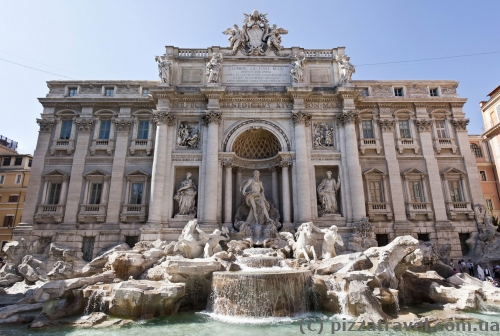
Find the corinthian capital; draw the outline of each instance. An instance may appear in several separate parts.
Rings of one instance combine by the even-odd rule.
[[[203,119],[204,123],[208,125],[208,124],[213,123],[219,124],[221,119],[221,112],[217,110],[208,110],[204,111],[206,112],[205,116]]]
[[[453,119],[452,123],[456,130],[457,131],[465,131],[467,130],[467,126],[470,120],[468,119]]]
[[[309,126],[311,118],[311,116],[307,113],[305,111],[301,110],[295,111],[297,110],[292,110],[292,120],[294,124],[295,125],[304,124],[305,126]]]
[[[40,128],[40,132],[52,132],[55,122],[53,118],[49,118],[51,119],[37,119],[36,121],[38,124]]]
[[[175,118],[176,117],[172,114],[168,112],[160,111],[155,111],[153,115],[153,122],[158,125],[163,124],[170,125],[170,126],[174,124]]]
[[[132,119],[128,118],[124,118],[118,119],[118,118],[114,120],[116,127],[117,131],[119,132],[126,131],[130,131],[130,130],[132,126]]]
[[[431,131],[431,129],[433,121],[432,119],[422,119],[418,120],[415,120],[415,123],[417,127],[419,132],[427,131]]]
[[[354,110],[344,110],[342,114],[336,116],[339,123],[343,125],[356,122],[358,115],[358,111]]]
[[[92,126],[94,122],[91,118],[77,118],[75,119],[74,120],[76,125],[77,125],[79,133],[80,132],[90,132],[92,128]]]
[[[393,131],[395,123],[395,120],[385,119],[379,121],[379,124],[383,131]]]

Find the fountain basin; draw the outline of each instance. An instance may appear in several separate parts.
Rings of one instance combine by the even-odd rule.
[[[213,272],[212,289],[210,307],[213,313],[228,316],[260,317],[285,317],[308,311],[311,303],[311,279],[312,273],[308,270],[259,270],[255,271],[219,272]]]
[[[271,267],[280,266],[280,262],[284,259],[283,258],[264,256],[254,256],[250,257],[242,257],[238,258],[238,263],[244,265],[249,266],[247,267],[260,268]]]

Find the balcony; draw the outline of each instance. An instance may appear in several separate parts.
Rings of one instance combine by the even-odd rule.
[[[364,155],[366,150],[369,149],[375,149],[377,154],[381,153],[382,146],[381,148],[380,142],[378,138],[364,138],[359,140],[359,148],[362,154]]]
[[[367,202],[367,210],[370,220],[376,220],[376,217],[384,216],[388,220],[392,220],[393,214],[390,204],[387,202]]]
[[[92,142],[92,146],[91,144],[90,151],[91,155],[95,155],[96,151],[106,151],[107,155],[112,155],[114,148],[114,140],[112,139],[93,139]]]
[[[153,148],[153,141],[149,139],[134,139],[131,141],[130,150],[129,148],[130,152],[131,155],[135,155],[135,151],[138,150],[145,150],[148,156],[152,154]]]
[[[40,204],[37,209],[35,216],[35,223],[46,223],[51,222],[60,223],[63,221],[64,213],[64,205],[54,204]]]
[[[397,140],[396,147],[397,151],[398,149],[399,154],[403,154],[403,153],[405,149],[412,150],[413,150],[415,154],[418,154],[420,148],[418,144],[418,140],[413,138],[398,138]]]
[[[105,222],[106,218],[106,212],[107,204],[80,204],[80,210],[78,214],[78,221],[83,223],[88,222],[94,222],[101,223]]]
[[[427,220],[432,220],[434,216],[434,214],[430,202],[406,202],[406,211],[407,215],[410,220],[415,220],[417,215],[423,215],[427,217]]]
[[[474,219],[474,211],[472,210],[471,203],[469,202],[456,202],[448,201],[446,203],[448,215],[451,220],[454,220],[459,214],[467,215],[468,219]]]
[[[129,222],[133,221],[146,222],[147,218],[148,210],[148,208],[147,204],[124,204],[122,207],[122,211],[120,215],[120,220],[123,222]]]
[[[451,138],[435,138],[434,141],[434,147],[437,153],[440,154],[441,150],[444,149],[451,149],[453,154],[457,154],[457,149],[458,147],[456,146],[455,139]]]
[[[50,155],[54,155],[57,151],[66,151],[68,155],[72,154],[74,150],[74,140],[72,139],[56,139],[55,141],[54,139],[50,150]]]

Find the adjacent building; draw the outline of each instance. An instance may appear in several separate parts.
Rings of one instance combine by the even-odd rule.
[[[20,222],[26,196],[26,192],[29,179],[32,161],[32,156],[19,154],[16,150],[18,143],[0,134],[0,245],[1,247],[9,241],[11,241],[13,228]]]
[[[351,80],[354,68],[342,47],[328,49],[282,48],[281,41],[287,30],[269,26],[265,15],[254,12],[246,18],[242,28],[227,29],[231,46],[192,49],[167,46],[164,55],[157,57],[160,81],[50,81],[48,95],[39,99],[43,110],[37,122],[40,128],[31,181],[21,224],[16,230],[16,239],[52,241],[82,250],[87,261],[105,247],[121,242],[176,240],[189,219],[196,218],[206,232],[225,225],[237,235],[239,224],[248,219],[250,206],[255,205],[250,196],[241,192],[258,169],[265,193],[256,201],[283,230],[292,230],[308,220],[323,228],[336,224],[350,247],[356,235],[371,237],[382,245],[401,235],[412,235],[422,240],[436,242],[441,253],[457,259],[466,252],[463,244],[477,228],[474,218],[474,205],[484,203],[475,157],[471,151],[466,127],[468,123],[463,108],[466,100],[457,94],[458,82],[447,80]]]

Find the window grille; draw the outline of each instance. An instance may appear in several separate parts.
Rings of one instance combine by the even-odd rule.
[[[93,252],[95,240],[95,237],[83,237],[82,246],[83,259],[88,262],[90,262],[93,258]]]

